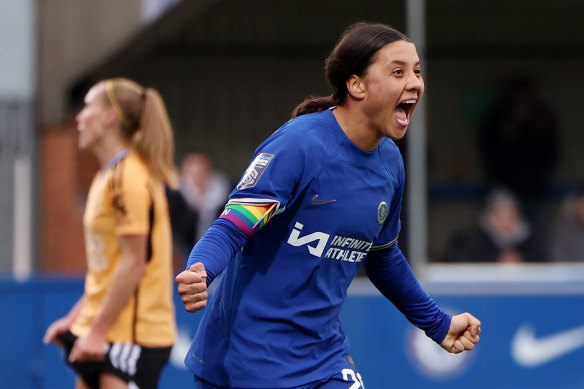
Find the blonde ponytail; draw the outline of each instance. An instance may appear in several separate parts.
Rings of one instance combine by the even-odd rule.
[[[130,140],[135,149],[146,163],[154,176],[172,188],[178,188],[178,178],[176,168],[174,164],[174,138],[172,126],[163,100],[159,93],[153,88],[144,88],[135,82],[125,78],[116,78],[103,81],[105,82],[108,102],[116,109],[120,118],[120,125],[123,136]]]
[[[175,165],[174,164],[174,137],[172,128],[163,99],[155,89],[147,88],[145,91],[144,106],[139,121],[139,131],[134,135],[133,142],[137,151],[139,152],[151,169],[153,174],[164,182],[170,187],[176,189],[178,186],[178,179]]]

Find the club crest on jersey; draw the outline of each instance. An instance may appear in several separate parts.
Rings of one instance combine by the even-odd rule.
[[[274,157],[274,154],[263,153],[259,153],[255,158],[249,166],[245,172],[237,187],[240,190],[248,188],[255,187],[255,186],[259,180],[269,164]]]
[[[389,209],[388,208],[388,204],[383,201],[379,204],[378,208],[377,217],[377,221],[379,225],[383,224],[386,219],[387,218]]]

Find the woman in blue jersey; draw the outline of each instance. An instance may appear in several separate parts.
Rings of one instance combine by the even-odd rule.
[[[404,186],[404,168],[402,158],[393,140],[404,136],[415,108],[425,89],[415,45],[400,32],[381,24],[357,23],[347,29],[326,62],[326,75],[333,89],[332,96],[306,100],[294,110],[293,117],[258,147],[251,163],[233,192],[224,211],[191,252],[186,270],[175,277],[186,311],[195,312],[207,307],[185,363],[194,376],[196,388],[262,388],[343,389],[363,387],[363,380],[349,355],[349,345],[340,324],[339,313],[350,283],[362,264],[373,283],[408,319],[449,352],[456,353],[472,349],[479,340],[481,322],[468,313],[450,317],[422,290],[397,244],[400,227],[399,217]],[[222,272],[222,278],[207,305],[207,285]]]

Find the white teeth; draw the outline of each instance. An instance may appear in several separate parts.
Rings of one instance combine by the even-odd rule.
[[[414,104],[418,101],[415,99],[409,99],[411,100],[406,100],[401,102],[401,103],[410,104]]]

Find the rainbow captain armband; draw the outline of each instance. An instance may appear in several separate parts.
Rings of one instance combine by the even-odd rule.
[[[258,203],[250,203],[246,202],[230,201],[226,206],[220,217],[221,218],[229,220],[235,224],[248,238],[252,236],[266,224],[273,215],[278,206],[278,202]]]

